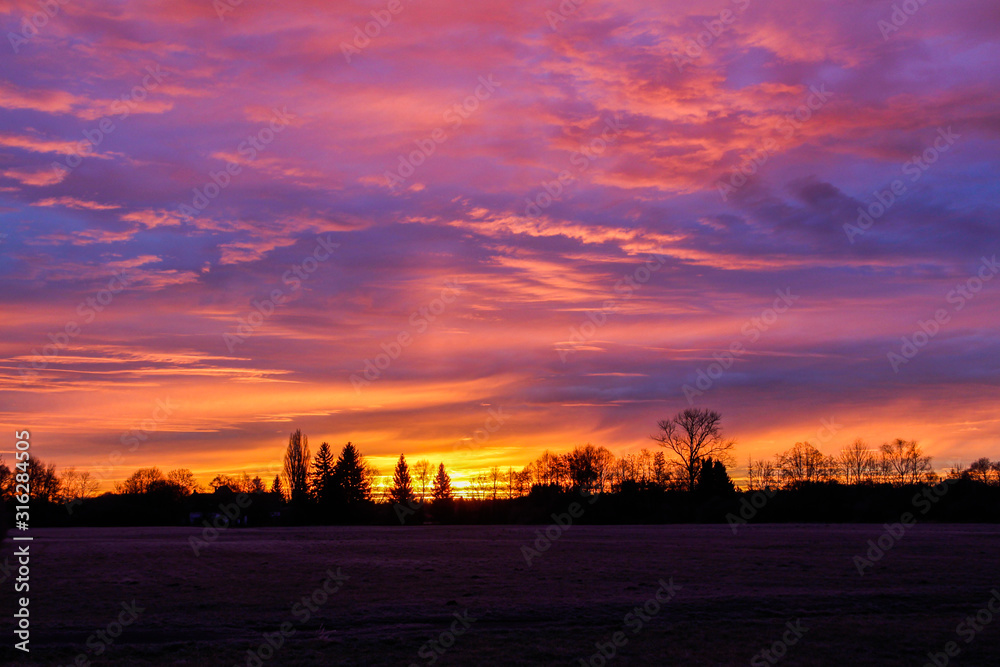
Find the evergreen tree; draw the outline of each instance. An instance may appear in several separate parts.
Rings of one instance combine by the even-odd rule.
[[[451,481],[449,476],[446,472],[442,461],[439,465],[437,474],[433,482],[433,497],[437,500],[450,500],[452,496]]]
[[[280,475],[276,475],[272,483],[271,489],[271,493],[276,495],[284,501],[284,493],[283,486],[281,480]]]
[[[347,505],[354,505],[368,501],[371,495],[371,476],[367,472],[367,465],[358,449],[349,441],[344,447],[333,469],[334,481],[340,499]]]
[[[251,493],[256,494],[261,494],[265,493],[266,489],[263,480],[259,476],[255,476],[252,480],[251,485]]]
[[[727,495],[735,492],[735,487],[722,461],[714,460],[709,457],[703,461],[698,477],[696,491],[706,495]]]
[[[406,464],[405,456],[401,454],[400,458],[395,468],[393,481],[394,485],[390,492],[390,497],[393,502],[402,504],[412,502],[413,496],[412,481],[407,463]]]
[[[322,505],[329,505],[335,493],[334,474],[335,461],[328,443],[324,442],[317,452],[312,464],[312,468],[310,476],[310,488],[313,498]]]

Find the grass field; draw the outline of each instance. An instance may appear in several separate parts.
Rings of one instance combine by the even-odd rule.
[[[879,525],[749,525],[734,535],[727,525],[626,527],[571,526],[528,564],[521,547],[532,547],[539,526],[324,527],[226,530],[196,555],[189,541],[199,529],[163,528],[34,530],[30,565],[31,661],[22,660],[7,629],[0,661],[16,664],[67,664],[122,665],[255,665],[262,654],[267,665],[600,665],[595,644],[602,643],[616,665],[772,665],[759,651],[788,638],[781,665],[921,665],[952,640],[960,651],[955,665],[994,664],[1000,653],[1000,619],[956,632],[963,619],[982,609],[1000,584],[1000,526],[918,525],[910,529],[861,577],[854,562],[884,531]],[[4,627],[12,628],[14,572],[1,584]],[[260,649],[266,632],[278,644],[283,624],[286,631],[278,650]],[[665,591],[672,579],[676,595],[665,603]],[[8,539],[2,555],[9,559],[14,549]]]

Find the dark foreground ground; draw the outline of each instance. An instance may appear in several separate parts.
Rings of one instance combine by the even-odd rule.
[[[113,665],[247,665],[247,654],[283,625],[295,631],[264,665],[430,665],[480,665],[603,664],[592,655],[618,631],[626,641],[609,665],[771,665],[759,652],[787,635],[788,621],[805,630],[778,665],[925,665],[928,652],[942,652],[950,641],[961,651],[949,664],[974,665],[1000,664],[1000,619],[957,627],[984,607],[1000,583],[1000,526],[916,525],[861,577],[853,563],[884,530],[878,525],[749,525],[734,535],[727,525],[628,527],[572,526],[528,567],[520,548],[533,542],[538,527],[324,527],[227,530],[196,557],[187,539],[199,530],[172,528],[34,530],[31,560],[31,662],[12,649],[13,575],[0,585],[4,637],[0,663],[25,664],[76,664]],[[292,605],[321,588],[329,569],[349,577],[307,621]],[[680,585],[675,598],[645,618],[625,615],[653,598],[662,580]],[[116,632],[122,604],[134,602],[142,611],[98,657],[97,630]],[[476,619],[441,656],[426,641],[449,643],[455,613]],[[9,558],[13,549],[8,539],[1,556]]]

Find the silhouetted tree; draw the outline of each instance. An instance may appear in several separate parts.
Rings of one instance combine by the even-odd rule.
[[[300,429],[290,435],[283,463],[283,474],[284,480],[290,500],[294,503],[301,504],[308,498],[308,487],[307,482],[310,459],[307,436],[303,434]]]
[[[451,478],[446,472],[442,461],[439,465],[437,474],[434,479],[432,492],[433,496],[436,501],[446,501],[452,498]]]
[[[12,493],[14,482],[14,473],[3,461],[2,457],[0,457],[0,497],[5,497],[13,494]]]
[[[328,506],[333,502],[336,491],[334,476],[335,460],[328,443],[324,442],[318,450],[312,462],[312,467],[310,477],[310,488],[313,498],[322,505]]]
[[[982,457],[973,462],[967,470],[972,478],[985,484],[990,483],[991,475],[994,466],[988,457]]]
[[[900,485],[919,483],[924,474],[931,470],[931,458],[923,454],[916,440],[906,441],[902,439],[897,439],[891,443],[882,444],[881,450],[891,481]]]
[[[432,466],[428,460],[423,459],[416,462],[413,467],[415,478],[420,490],[419,500],[422,504],[425,499],[428,485],[432,477]]]
[[[251,482],[251,493],[256,494],[262,494],[266,493],[266,488],[264,482],[260,476],[255,476]]]
[[[404,455],[401,454],[395,468],[393,480],[393,486],[390,492],[391,500],[396,503],[404,504],[412,502],[413,498],[412,480],[410,474]]]
[[[662,489],[668,487],[671,481],[671,472],[667,462],[666,457],[663,451],[657,451],[653,458],[653,475],[656,486]]]
[[[237,480],[228,475],[222,474],[217,474],[209,483],[210,488],[213,490],[213,493],[224,492],[234,492],[238,490],[239,484]]]
[[[577,447],[565,456],[567,472],[571,485],[575,488],[591,492],[598,484],[602,477],[602,469],[605,461],[601,454],[600,449],[589,443],[582,447]]]
[[[863,439],[857,438],[854,442],[843,449],[840,455],[840,467],[843,473],[845,484],[857,484],[867,480],[871,480],[876,474],[876,456]]]
[[[672,418],[658,421],[659,433],[651,436],[655,441],[674,455],[685,473],[688,490],[695,489],[697,476],[700,471],[702,462],[709,457],[725,459],[734,446],[735,441],[723,439],[721,427],[721,414],[707,409],[689,408],[678,413]]]
[[[774,464],[769,460],[759,460],[755,461],[748,457],[748,488],[750,491],[761,490],[770,490],[778,487],[777,471]]]
[[[831,478],[833,469],[835,465],[833,458],[825,455],[808,442],[797,442],[793,447],[777,456],[778,464],[783,479],[790,484],[805,482],[825,481]]]
[[[161,471],[155,467],[138,469],[122,482],[116,485],[116,491],[121,494],[143,494],[148,493],[154,487],[156,483],[166,481]]]
[[[169,483],[175,486],[182,491],[185,496],[200,491],[200,486],[196,481],[192,472],[188,469],[175,469],[167,473],[166,479]]]
[[[720,461],[716,461],[709,457],[704,460],[698,477],[696,490],[700,493],[713,496],[723,496],[735,493],[735,486],[729,476],[724,464]]]
[[[542,455],[527,467],[532,473],[532,485],[544,486],[557,485],[561,486],[566,482],[567,476],[566,463],[564,457],[550,453],[547,449]]]
[[[498,494],[501,489],[501,482],[503,478],[503,475],[499,467],[495,466],[489,470],[489,479],[492,489],[492,499],[494,502],[497,500]]]
[[[90,498],[98,489],[99,485],[98,481],[93,478],[90,472],[86,471],[77,473],[74,468],[69,468],[60,476],[60,486],[66,499],[70,500]],[[0,465],[0,493],[3,493],[5,486],[3,478],[3,473],[5,466]]]
[[[286,499],[285,498],[283,486],[281,480],[280,475],[276,475],[272,483],[270,491],[273,494],[277,496],[282,500]]]
[[[490,482],[489,481],[489,474],[485,472],[479,472],[472,479],[472,483],[468,488],[473,498],[477,500],[482,500],[486,498],[488,494]]]
[[[368,501],[371,495],[372,479],[374,470],[367,465],[359,451],[352,443],[348,442],[344,447],[334,467],[334,481],[341,501],[350,507]]]

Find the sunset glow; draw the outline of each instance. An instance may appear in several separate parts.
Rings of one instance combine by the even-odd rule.
[[[285,2],[103,2],[72,0],[37,27],[38,2],[15,0],[4,5],[0,122],[0,421],[7,432],[30,428],[36,457],[100,475],[104,491],[139,467],[190,468],[203,484],[219,473],[277,474],[290,431],[302,428],[312,446],[353,444],[387,476],[398,456],[446,463],[459,489],[470,474],[494,466],[521,468],[541,453],[592,443],[621,454],[651,447],[657,421],[691,405],[720,411],[726,434],[737,439],[735,479],[749,456],[769,456],[807,439],[829,455],[854,440],[917,439],[939,470],[996,452],[1000,298],[997,185],[1000,30],[995,2],[927,3],[897,26],[891,2],[839,3],[739,0],[684,2]]]

